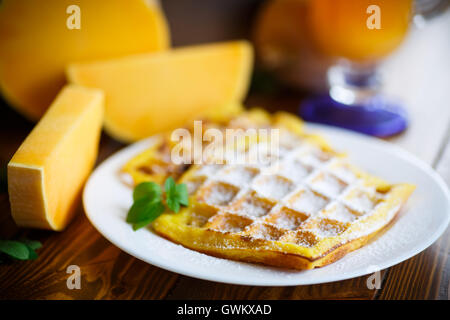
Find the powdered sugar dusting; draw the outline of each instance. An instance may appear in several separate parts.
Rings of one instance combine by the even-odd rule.
[[[257,170],[252,168],[247,168],[243,166],[236,166],[222,170],[218,178],[219,179],[226,182],[239,186],[244,186],[250,182],[257,174]]]
[[[347,207],[343,204],[339,202],[335,202],[331,207],[331,208],[327,210],[326,216],[329,218],[337,220],[343,222],[352,222],[359,217],[356,212],[353,212]]]
[[[245,199],[232,209],[233,210],[242,214],[251,216],[256,217],[260,217],[265,215],[269,212],[271,208],[268,204],[261,202],[249,195],[244,198]]]
[[[317,195],[309,189],[306,189],[301,191],[298,195],[294,196],[294,198],[290,204],[291,207],[296,210],[307,214],[311,214],[316,213],[324,207],[327,203],[327,199]]]
[[[321,174],[313,180],[312,185],[315,189],[331,197],[335,197],[339,195],[346,186],[346,184],[340,181],[331,175],[327,173],[322,173],[324,174]]]
[[[280,174],[294,181],[294,182],[298,182],[302,180],[304,178],[311,172],[311,168],[308,167],[295,160],[293,161],[285,161],[280,165],[280,169],[279,174]]]
[[[253,185],[253,188],[260,194],[265,197],[279,200],[282,198],[294,188],[293,184],[290,181],[274,175],[269,176],[265,176],[263,177]]]
[[[235,188],[229,187],[223,184],[213,184],[213,186],[212,186],[207,194],[206,202],[209,204],[216,205],[223,205],[227,204],[234,198],[238,191]]]

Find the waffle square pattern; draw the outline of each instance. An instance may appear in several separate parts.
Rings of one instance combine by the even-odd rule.
[[[275,155],[267,151],[270,161],[245,163],[226,161],[222,164],[196,164],[184,167],[185,171],[177,177],[177,183],[186,183],[190,197],[190,204],[178,213],[165,213],[153,223],[154,230],[162,236],[188,248],[218,257],[296,269],[309,269],[326,265],[339,259],[349,252],[362,246],[388,226],[414,189],[410,184],[392,184],[363,172],[351,164],[345,156],[336,152],[319,137],[304,132],[301,120],[284,114],[255,116],[255,111],[250,111],[229,120],[227,124],[238,124],[242,127],[261,126],[281,129],[279,148]],[[137,163],[132,161],[125,166],[125,171],[133,176],[136,167],[149,166],[158,158],[164,157],[154,153]],[[240,152],[248,153],[260,143],[260,139],[255,138]],[[145,180],[152,180],[152,172],[147,170],[148,176]]]

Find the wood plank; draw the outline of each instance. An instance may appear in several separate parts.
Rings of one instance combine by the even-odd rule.
[[[449,257],[450,247],[450,229],[448,229],[437,242],[427,249],[413,258],[406,261],[389,269],[385,278],[384,285],[378,297],[380,299],[435,299],[450,300],[449,286],[450,282],[450,261]],[[437,160],[436,170],[444,179],[449,187],[450,185],[450,138],[447,134],[447,142],[444,147]]]
[[[366,283],[368,277],[361,277],[338,282],[316,285],[284,287],[266,287],[244,286],[221,284],[181,276],[173,289],[167,297],[169,299],[256,299],[267,300],[278,299],[295,300],[300,299],[304,300],[309,299],[353,299],[357,300],[364,299],[372,299],[376,291],[368,289]]]
[[[0,265],[0,277],[2,284],[0,291],[0,299],[113,299],[142,298],[151,299],[164,297],[176,279],[177,275],[149,265],[123,252],[111,244],[92,227],[85,216],[80,212],[77,218],[64,233],[56,233],[44,231],[33,231],[32,239],[40,239],[43,243],[43,247],[39,252],[39,257],[37,261],[15,262],[10,265]],[[76,265],[80,267],[81,273],[81,290],[69,290],[66,283],[69,276],[66,272],[69,265]]]
[[[10,216],[7,194],[3,192],[0,196],[0,239],[24,236],[42,241],[44,245],[39,251],[40,257],[37,261],[16,262],[9,265],[0,265],[0,299],[24,298],[29,299],[129,299],[176,298],[221,299],[311,299],[430,298],[449,299],[449,289],[450,263],[448,258],[449,246],[449,231],[434,245],[419,255],[382,273],[384,280],[381,291],[369,290],[366,285],[367,276],[334,283],[310,286],[284,287],[258,287],[218,284],[177,275],[149,265],[121,251],[106,240],[94,229],[82,212],[64,233],[20,229],[16,227]],[[389,140],[417,155],[429,164],[438,156],[450,115],[448,83],[450,83],[450,62],[447,58],[450,53],[450,44],[447,33],[450,26],[450,12],[438,19],[425,29],[414,31],[400,50],[388,60],[383,69],[386,76],[386,90],[405,101],[411,116],[411,126],[407,132]],[[0,105],[0,165],[4,165],[33,126],[5,107]],[[249,105],[262,105],[272,110],[283,109],[296,112],[300,96],[294,94],[281,97],[250,97]],[[71,263],[80,266],[82,274],[82,290],[68,290],[66,284],[67,276],[66,269]],[[98,163],[123,146],[103,135]],[[444,177],[450,177],[450,151],[447,147],[440,157],[438,170]]]

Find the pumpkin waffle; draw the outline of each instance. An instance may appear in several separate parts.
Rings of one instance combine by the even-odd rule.
[[[309,269],[329,264],[367,243],[370,239],[381,232],[393,219],[414,189],[411,184],[392,184],[366,173],[352,165],[345,156],[335,151],[319,137],[304,132],[302,124],[298,118],[284,114],[269,115],[261,111],[249,111],[229,119],[218,127],[267,127],[280,129],[279,151],[268,156],[274,161],[239,163],[225,160],[223,164],[211,164],[177,165],[175,170],[159,165],[160,170],[139,171],[139,167],[145,166],[150,167],[165,158],[164,164],[170,167],[170,162],[167,157],[171,148],[167,138],[162,137],[160,143],[131,160],[124,168],[124,172],[132,176],[136,183],[143,181],[161,181],[169,175],[175,176],[178,183],[186,183],[189,194],[189,206],[184,208],[178,213],[165,213],[154,221],[153,228],[158,234],[186,247],[218,257],[297,269]],[[254,139],[247,139],[245,147],[240,148],[240,152],[249,153],[263,142],[257,135]]]

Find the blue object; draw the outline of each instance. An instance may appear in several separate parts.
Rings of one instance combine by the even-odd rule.
[[[348,105],[340,103],[334,100],[328,95],[323,95],[310,98],[301,103],[299,110],[299,115],[306,121],[330,125],[339,127],[378,137],[388,137],[399,133],[405,130],[408,124],[407,115],[404,109],[398,104],[387,101],[381,96],[372,97],[368,102],[360,105]]]

